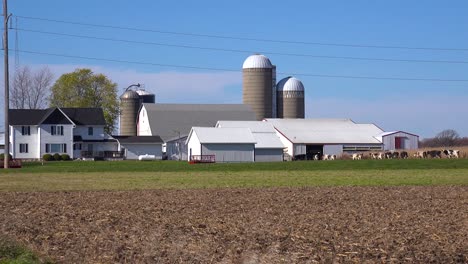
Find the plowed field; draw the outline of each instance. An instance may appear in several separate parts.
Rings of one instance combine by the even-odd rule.
[[[31,192],[0,192],[0,233],[23,243],[43,256],[49,256],[53,261],[61,263],[179,263],[295,263],[336,262],[454,263],[466,263],[468,259],[468,187],[345,187],[275,188],[121,191]]]

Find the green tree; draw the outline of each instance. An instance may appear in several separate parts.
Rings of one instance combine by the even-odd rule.
[[[119,103],[117,95],[117,84],[114,83],[103,74],[95,74],[89,69],[77,69],[73,72],[64,74],[55,82],[51,89],[50,102],[51,107],[99,107],[103,109],[106,124],[105,131],[110,134],[114,131],[119,111]]]

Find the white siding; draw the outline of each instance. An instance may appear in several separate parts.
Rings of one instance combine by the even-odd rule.
[[[283,149],[255,149],[255,162],[278,162],[283,161]]]
[[[395,139],[396,137],[400,137],[404,138],[403,148],[401,149],[411,150],[418,149],[418,140],[419,140],[418,136],[403,132],[399,132],[392,134],[383,136],[382,138],[382,142],[384,146],[384,150],[394,150],[395,148]]]
[[[124,144],[121,144],[121,149],[122,147],[126,149],[126,159],[134,160],[138,159],[138,156],[147,154],[150,155],[155,155],[157,160],[161,160],[162,158],[162,144],[135,144],[128,143]]]
[[[137,135],[140,136],[152,136],[152,134],[148,117],[147,112],[145,107],[143,106],[140,111],[139,114],[137,128]]]
[[[196,132],[193,131],[188,139],[187,149],[188,151],[187,160],[190,161],[191,155],[201,155],[201,145],[197,135],[196,136]]]
[[[78,126],[76,127],[75,127],[73,132],[74,136],[81,136],[83,140],[102,140],[104,137],[104,126]],[[88,135],[88,129],[89,127],[93,127],[93,135]]]
[[[283,145],[286,149],[286,153],[290,156],[292,157],[293,155],[293,143],[290,141],[283,135],[277,131],[276,132],[276,133]]]
[[[46,144],[66,144],[66,150],[67,150],[66,154],[73,158],[73,125],[60,124],[60,126],[63,126],[63,135],[51,135],[51,127],[56,125],[52,125],[46,124],[48,125],[40,125],[41,132],[40,133],[40,138],[41,146],[40,157],[44,156],[46,149]],[[58,154],[64,154],[63,152]],[[54,153],[48,153],[51,154],[56,154]]]
[[[13,142],[13,149],[10,150],[13,158],[22,159],[36,159],[40,158],[38,155],[39,151],[38,150],[38,146],[37,142],[39,137],[38,132],[38,126],[30,126],[30,135],[22,135],[22,126],[12,126],[10,138],[12,138],[11,142]],[[28,144],[28,153],[20,153],[20,144]]]
[[[323,150],[324,154],[334,155],[341,156],[343,152],[343,145],[324,145]]]
[[[215,155],[215,159],[217,163],[220,162],[254,162],[254,143],[248,144],[239,143],[233,144],[226,144],[220,143],[222,144],[202,144],[202,155]]]

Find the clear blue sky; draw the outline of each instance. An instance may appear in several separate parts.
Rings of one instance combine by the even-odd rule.
[[[20,64],[38,68],[46,64],[57,77],[78,67],[87,67],[106,74],[119,85],[121,91],[128,85],[139,82],[145,84],[147,90],[155,92],[157,102],[174,103],[242,103],[241,65],[249,53],[184,48],[70,37],[25,31],[29,30],[42,31],[146,42],[275,53],[266,54],[277,67],[278,72],[333,75],[436,79],[468,79],[468,63],[434,63],[330,59],[307,56],[288,56],[277,53],[291,53],[308,55],[379,58],[414,60],[468,61],[468,1],[290,1],[281,3],[274,1],[63,1],[43,0],[39,1],[9,0],[9,12],[19,16],[175,32],[290,41],[366,45],[466,49],[461,50],[386,49],[266,42],[190,36],[83,26],[18,17],[18,50],[160,64],[239,70],[233,71],[216,71],[69,58],[23,53],[19,53]],[[306,87],[306,117],[350,118],[358,122],[372,122],[387,130],[403,130],[428,137],[447,128],[455,129],[463,136],[468,136],[468,82],[402,81],[312,77],[298,75]],[[10,30],[10,48],[15,49],[16,31]],[[11,52],[11,61],[14,70],[15,53]],[[278,73],[278,80],[287,75]]]

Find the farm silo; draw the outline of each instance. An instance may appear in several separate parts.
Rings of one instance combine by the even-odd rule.
[[[256,119],[260,120],[273,117],[273,93],[272,89],[273,85],[272,83],[273,79],[273,67],[270,61],[265,55],[256,54],[248,57],[243,64],[243,103],[250,106],[256,115]]]
[[[155,103],[155,94],[149,92],[143,89],[139,89],[135,91],[137,92],[140,97],[142,103]]]
[[[120,135],[132,136],[136,136],[137,134],[136,121],[139,108],[141,104],[141,99],[138,93],[132,90],[127,89],[120,98],[121,102],[120,125]]]
[[[304,93],[304,87],[301,81],[293,77],[289,76],[279,81],[277,85],[277,118],[304,118],[305,114]]]

